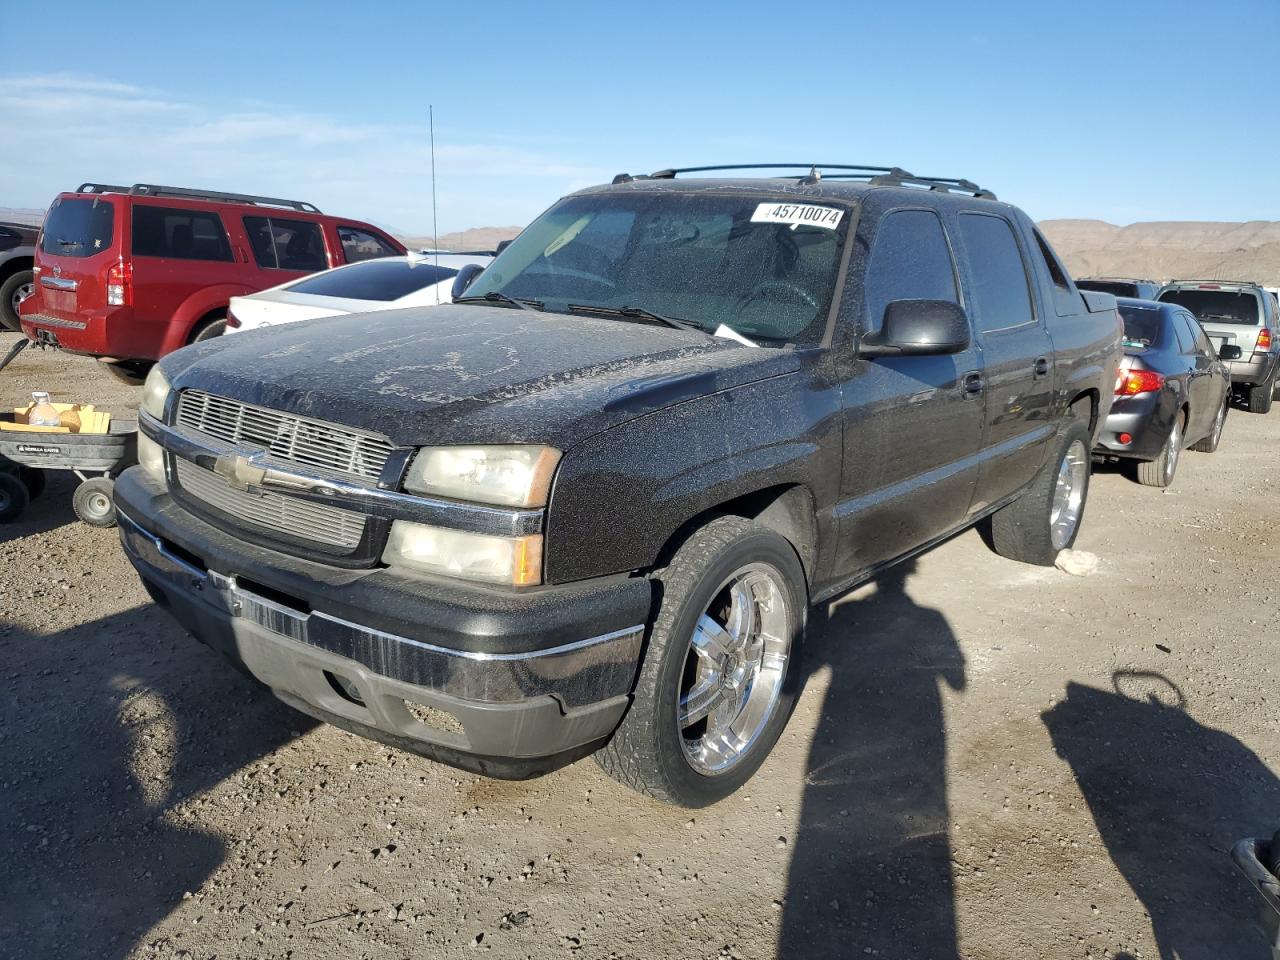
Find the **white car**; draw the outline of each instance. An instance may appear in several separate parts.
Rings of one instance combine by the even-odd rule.
[[[490,254],[411,254],[405,256],[385,257],[367,260],[316,273],[251,295],[232,297],[229,304],[227,333],[251,330],[273,325],[330,316],[451,303],[452,280],[462,267],[469,264],[487,265],[493,258]]]

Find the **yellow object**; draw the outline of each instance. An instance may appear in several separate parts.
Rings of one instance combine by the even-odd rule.
[[[60,413],[60,426],[33,426],[28,423],[28,417],[35,404],[13,409],[13,421],[0,420],[0,430],[28,432],[55,433],[108,434],[111,416],[107,411],[96,411],[93,404],[71,404],[55,403],[51,405]]]

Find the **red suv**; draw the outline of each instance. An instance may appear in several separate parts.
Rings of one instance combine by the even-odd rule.
[[[402,244],[370,224],[321,214],[314,205],[299,201],[143,184],[127,187],[88,183],[57,197],[45,217],[35,255],[35,292],[20,304],[21,326],[29,338],[106,360],[126,380],[142,376],[151,362],[185,345],[221,334],[226,327],[228,299],[272,287],[303,275],[360,260],[406,253]]]

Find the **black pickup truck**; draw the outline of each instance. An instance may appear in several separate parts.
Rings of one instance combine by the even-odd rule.
[[[1112,295],[1079,292],[1027,215],[967,181],[920,179],[895,168],[807,167],[797,176],[709,178],[669,170],[580,191],[553,205],[487,267],[459,274],[452,305],[304,322],[195,345],[164,357],[145,385],[138,466],[121,475],[115,491],[124,546],[152,596],[200,639],[225,653],[292,706],[348,730],[494,777],[528,777],[592,753],[615,778],[666,801],[697,807],[728,795],[750,777],[777,740],[796,698],[807,608],[982,520],[999,554],[1044,565],[1075,541],[1088,491],[1090,451],[1112,399],[1122,332]]]

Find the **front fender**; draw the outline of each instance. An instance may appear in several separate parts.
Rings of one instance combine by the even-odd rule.
[[[183,301],[171,318],[162,341],[159,355],[163,356],[188,344],[196,323],[213,311],[226,309],[231,297],[252,293],[252,289],[240,284],[223,284],[200,289]]]
[[[548,583],[557,583],[653,567],[669,540],[693,519],[731,500],[772,487],[794,484],[807,486],[819,507],[820,535],[822,506],[834,503],[839,485],[841,455],[839,390],[806,387],[806,372],[797,372],[693,399],[627,422],[583,441],[565,453],[555,481],[547,516],[544,566]]]

